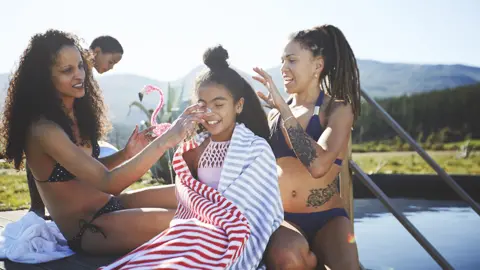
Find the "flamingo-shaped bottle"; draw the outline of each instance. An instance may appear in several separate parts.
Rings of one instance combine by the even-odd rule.
[[[161,135],[172,126],[171,125],[170,123],[157,123],[156,119],[158,114],[164,105],[164,96],[163,91],[159,88],[155,86],[151,85],[147,85],[138,93],[140,101],[142,101],[144,94],[148,94],[153,92],[155,91],[159,92],[160,95],[159,102],[151,117],[151,125],[155,127],[153,131],[153,132],[156,136],[160,136]]]

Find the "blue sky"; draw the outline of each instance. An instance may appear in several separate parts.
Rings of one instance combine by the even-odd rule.
[[[472,0],[366,0],[362,1],[330,0],[300,0],[296,1],[274,0],[245,0],[239,1],[217,0],[189,1],[185,0],[157,1],[138,0],[134,1],[118,0],[88,0],[74,1],[52,0],[36,1],[30,0],[8,0],[1,3],[0,28],[2,39],[0,46],[0,73],[10,72],[33,34],[53,28],[74,32],[85,40],[86,47],[97,35],[108,34],[117,37],[125,49],[124,59],[108,74],[123,73],[132,73],[162,80],[173,80],[182,76],[202,61],[202,53],[209,46],[220,43],[229,51],[231,64],[250,73],[253,66],[268,68],[279,64],[281,54],[287,35],[293,31],[325,23],[334,24],[344,32],[358,58],[388,62],[460,64],[480,66],[480,38],[478,27],[480,23],[480,1]]]

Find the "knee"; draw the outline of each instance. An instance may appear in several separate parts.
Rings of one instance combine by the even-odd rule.
[[[315,255],[310,251],[304,252],[300,252],[293,250],[285,251],[279,254],[274,258],[273,267],[272,269],[287,270],[298,270],[315,269],[317,264],[317,259]]]
[[[315,269],[317,263],[317,259],[313,252],[309,250],[309,245],[305,239],[301,239],[305,241],[297,241],[291,242],[284,246],[278,245],[271,248],[267,257],[267,269],[283,270],[310,269]]]
[[[335,269],[356,270],[360,269],[360,265],[358,260],[359,259],[352,256],[350,257],[345,256],[344,258],[340,258],[335,261],[325,264],[331,269]]]

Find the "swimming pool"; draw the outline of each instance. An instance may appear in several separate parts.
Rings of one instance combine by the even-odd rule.
[[[395,206],[404,213],[410,221],[424,236],[446,259],[456,269],[480,269],[480,218],[465,202],[449,201],[435,201],[403,199],[391,199]],[[399,222],[396,218],[385,209],[379,200],[373,199],[356,199],[354,207],[355,215],[355,233],[361,262],[366,269],[418,269],[425,270],[441,268]]]

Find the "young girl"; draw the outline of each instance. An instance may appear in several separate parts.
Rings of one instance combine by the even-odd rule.
[[[200,131],[206,131],[211,135],[200,146],[184,154],[184,157],[190,169],[194,175],[198,176],[198,180],[214,188],[217,188],[223,162],[235,127],[238,123],[242,123],[256,135],[269,142],[269,131],[268,122],[259,100],[251,86],[234,70],[229,67],[226,61],[228,56],[227,51],[220,47],[216,47],[206,52],[204,58],[205,64],[210,68],[209,72],[206,72],[197,79],[195,93],[193,102],[204,103],[208,109],[209,113],[205,124],[200,126]]]
[[[280,225],[283,219],[283,214],[276,170],[275,158],[268,142],[269,131],[267,119],[259,100],[251,86],[234,70],[229,67],[227,62],[228,54],[226,50],[220,46],[207,50],[204,56],[204,62],[210,68],[197,79],[194,102],[205,104],[208,109],[200,133],[191,140],[184,143],[177,151],[173,160],[174,169],[177,175],[176,190],[179,206],[169,229],[136,250],[104,269],[114,269],[135,267],[180,269],[252,269],[265,266],[261,262],[270,236]]]
[[[265,85],[269,92],[269,97],[259,94],[274,109],[270,112],[271,132],[271,144],[276,157],[279,170],[279,180],[285,213],[285,224],[272,236],[266,262],[273,269],[310,269],[315,268],[317,263],[322,266],[326,265],[331,269],[359,269],[358,257],[356,243],[352,241],[353,229],[338,191],[338,176],[343,160],[346,156],[348,142],[354,121],[360,112],[360,86],[358,70],[354,54],[344,35],[336,26],[324,25],[293,33],[284,50],[281,70],[286,91],[291,97],[285,102],[268,74],[260,68],[254,68],[259,75],[254,78]]]

